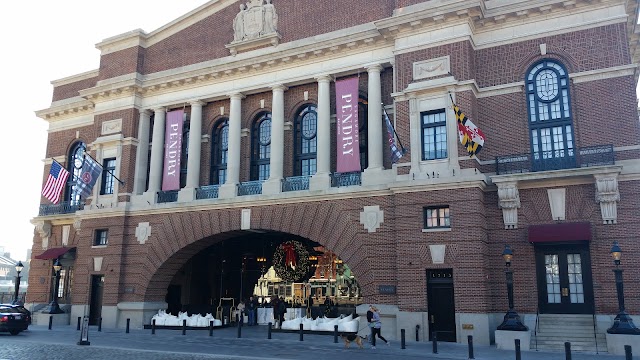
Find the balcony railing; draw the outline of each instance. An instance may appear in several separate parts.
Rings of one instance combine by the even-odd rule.
[[[80,210],[84,210],[85,202],[76,202],[66,201],[58,204],[41,204],[39,210],[39,216],[43,216],[52,215],[74,213]]]
[[[261,180],[255,180],[257,181],[240,182],[238,185],[238,196],[251,195],[255,195],[262,194],[262,185],[263,181]]]
[[[157,202],[159,203],[163,203],[176,202],[178,198],[178,190],[171,190],[167,191],[159,191],[158,194],[158,198]]]
[[[533,154],[529,153],[496,157],[496,174],[499,175],[521,173],[545,171],[598,166],[615,165],[615,154],[613,150],[613,145],[608,145],[603,145],[580,148],[543,152]]]
[[[351,172],[349,173],[335,173],[331,175],[331,187],[341,187],[350,186],[361,185],[361,172]]]
[[[213,185],[203,186],[197,189],[196,190],[196,200],[205,199],[218,198],[220,185],[215,184],[217,185]]]
[[[282,186],[282,192],[295,191],[308,190],[309,186],[310,176],[295,176],[293,177],[288,177],[283,179]]]

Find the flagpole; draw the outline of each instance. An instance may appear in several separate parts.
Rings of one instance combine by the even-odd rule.
[[[407,151],[406,150],[402,144],[400,139],[396,131],[394,126],[391,126],[395,136],[402,150],[403,154]],[[389,118],[388,113],[387,113],[383,102],[382,104],[381,102],[383,111],[386,117]]]

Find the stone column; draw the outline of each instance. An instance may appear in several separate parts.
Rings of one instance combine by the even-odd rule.
[[[273,194],[281,192],[281,185],[283,177],[284,151],[284,91],[288,88],[281,84],[277,84],[272,87],[272,105],[271,128],[271,143],[270,166],[270,174],[269,178],[263,185],[263,194]]]
[[[368,165],[367,170],[383,170],[382,134],[381,82],[380,73],[383,67],[378,64],[367,66],[368,76]]]
[[[221,186],[219,192],[219,198],[231,198],[237,196],[237,185],[239,182],[240,167],[241,135],[241,123],[242,119],[241,104],[244,95],[240,93],[234,93],[230,95],[229,129],[227,169],[227,176],[226,183]]]
[[[145,189],[148,173],[147,174],[148,162],[149,141],[150,123],[150,116],[151,114],[149,110],[141,110],[140,112],[138,136],[138,145],[136,155],[135,171],[134,176],[133,195],[141,195],[146,189]]]
[[[155,201],[156,193],[161,189],[164,146],[166,111],[165,107],[161,107],[154,110],[154,122],[151,155],[151,161],[149,179],[149,186],[146,194],[150,194],[150,201],[152,197],[154,203]]]
[[[317,125],[317,148],[316,152],[317,162],[317,170],[310,180],[310,190],[320,190],[330,188],[330,156],[331,152],[330,145],[331,141],[330,134],[330,87],[331,77],[328,75],[321,75],[316,78],[318,85]]]
[[[200,170],[201,160],[202,117],[202,109],[205,103],[198,100],[190,101],[191,109],[188,150],[187,169],[187,176],[185,188],[181,189],[178,195],[178,202],[189,202],[195,200],[195,189],[199,187]]]

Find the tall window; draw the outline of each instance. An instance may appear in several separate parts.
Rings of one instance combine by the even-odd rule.
[[[526,88],[533,161],[539,166],[544,163],[539,170],[558,168],[563,168],[566,162],[572,162],[575,155],[570,102],[568,74],[563,66],[551,60],[543,60],[532,67],[528,72],[526,78]]]
[[[67,201],[70,201],[71,205],[77,205],[81,201],[80,197],[75,190],[76,179],[80,176],[84,158],[84,153],[87,146],[82,142],[76,142],[72,147],[68,159],[67,163],[68,169],[71,175],[68,180],[65,197]]]
[[[212,144],[212,157],[211,155],[212,162],[210,178],[210,184],[222,184],[226,183],[227,173],[228,145],[229,135],[228,119],[225,118],[216,123],[213,129],[212,136],[213,141]]]
[[[116,158],[108,158],[103,161],[103,169],[100,195],[110,194],[114,194],[114,185],[115,181],[114,174],[116,166]]]
[[[428,207],[424,208],[424,229],[443,228],[450,228],[449,206],[438,206],[436,207]]]
[[[447,146],[446,123],[446,114],[444,109],[421,113],[422,145],[422,160],[429,160],[442,159],[447,157]]]
[[[181,153],[180,176],[180,187],[182,188],[186,186],[187,171],[188,159],[188,151],[190,138],[189,133],[190,135],[190,121],[185,119],[183,127],[183,137]]]
[[[251,180],[268,180],[270,173],[270,162],[271,126],[271,113],[264,113],[259,115],[253,125],[252,134]]]
[[[315,105],[306,105],[297,113],[295,120],[295,156],[294,173],[298,176],[309,176],[316,173],[317,160],[316,156],[317,148],[317,109]]]
[[[367,100],[360,98],[358,104],[359,137],[360,153],[360,159],[361,169],[366,169],[368,166],[368,146],[367,148],[368,140],[368,109]]]

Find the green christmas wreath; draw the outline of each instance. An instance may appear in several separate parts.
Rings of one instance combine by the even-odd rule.
[[[274,253],[273,262],[273,266],[276,273],[283,280],[290,282],[294,282],[300,280],[308,274],[309,266],[309,253],[302,243],[295,241],[288,241],[279,245]]]

